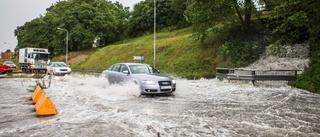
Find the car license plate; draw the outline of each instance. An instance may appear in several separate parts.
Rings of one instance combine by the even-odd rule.
[[[171,89],[171,86],[162,86],[159,88],[164,89]]]

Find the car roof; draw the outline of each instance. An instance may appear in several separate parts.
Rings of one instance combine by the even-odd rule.
[[[150,64],[140,63],[135,63],[129,62],[126,62],[122,63],[117,63],[115,64],[120,64],[133,65],[148,65]]]

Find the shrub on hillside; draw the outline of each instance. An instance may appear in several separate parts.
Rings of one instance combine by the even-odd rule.
[[[220,61],[220,67],[243,67],[248,65],[259,59],[259,57],[258,46],[255,45],[249,42],[240,42],[230,41],[226,41],[225,44],[221,45],[218,50],[218,58]]]

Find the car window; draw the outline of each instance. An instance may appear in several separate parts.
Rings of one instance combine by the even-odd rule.
[[[129,65],[130,71],[131,69],[132,74],[139,74],[152,73],[152,72],[148,67],[147,65]]]
[[[120,72],[126,71],[127,70],[128,72],[128,67],[124,64],[122,64],[120,70]]]
[[[148,66],[149,70],[153,73],[159,73],[159,71],[153,67],[152,66]]]
[[[113,66],[111,70],[112,71],[120,72],[119,71],[119,69],[121,64],[117,64]]]

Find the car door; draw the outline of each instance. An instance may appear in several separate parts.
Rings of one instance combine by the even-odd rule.
[[[118,74],[118,80],[119,82],[123,82],[129,79],[129,70],[127,65],[125,64],[121,64],[119,73]]]
[[[109,82],[114,83],[118,83],[119,82],[118,78],[118,74],[120,69],[121,64],[117,64],[113,65],[112,69],[109,71],[107,75],[109,76],[107,76],[109,81]]]

